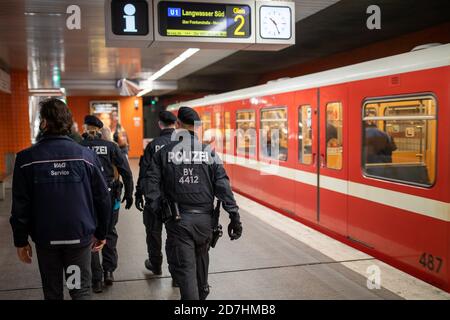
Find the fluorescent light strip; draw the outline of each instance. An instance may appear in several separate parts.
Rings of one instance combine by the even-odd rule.
[[[155,73],[150,77],[148,79],[149,82],[154,81],[171,70],[196,53],[201,49],[195,48],[190,48],[185,51],[180,55],[162,68]],[[152,91],[153,89],[151,86],[150,88],[146,88],[137,94],[138,98]]]
[[[65,88],[38,88],[34,89],[29,89],[29,95],[34,96],[65,96]]]

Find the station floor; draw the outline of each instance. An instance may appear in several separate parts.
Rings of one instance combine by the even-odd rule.
[[[237,194],[236,196],[240,207],[244,231],[242,238],[237,241],[230,241],[227,235],[222,236],[216,247],[210,251],[210,270],[209,281],[212,288],[208,299],[342,299],[346,300],[371,299],[450,299],[450,295],[442,291],[351,248]],[[146,258],[145,231],[142,222],[142,214],[134,207],[129,211],[121,210],[118,227],[119,239],[118,245],[119,265],[115,273],[116,281],[112,287],[107,287],[102,294],[93,294],[93,299],[179,299],[179,289],[171,287],[171,278],[164,260],[162,276],[155,276],[144,268],[144,262]],[[0,299],[43,299],[41,284],[35,256],[31,265],[22,264],[18,259],[12,243],[12,237],[9,221],[11,201],[11,190],[7,189],[5,201],[0,201]],[[373,289],[367,287],[367,269],[375,264],[381,272],[381,287]],[[228,216],[223,213],[221,219],[223,225],[228,226]],[[131,160],[131,164],[136,177],[137,171],[137,160]]]

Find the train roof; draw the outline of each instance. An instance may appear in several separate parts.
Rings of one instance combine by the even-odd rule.
[[[379,77],[393,74],[397,74],[433,68],[450,65],[450,44],[446,44],[430,48],[411,52],[370,61],[312,74],[288,79],[278,80],[261,85],[214,95],[206,96],[202,98],[170,105],[168,106],[168,110],[176,110],[182,106],[198,107],[265,96],[269,95],[320,87],[354,81]]]

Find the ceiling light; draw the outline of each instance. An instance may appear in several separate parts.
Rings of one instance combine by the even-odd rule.
[[[27,16],[34,16],[38,15],[47,16],[61,16],[64,14],[60,13],[56,13],[40,12],[24,12],[24,15]]]
[[[148,81],[150,85],[152,81],[154,81],[162,76],[193,55],[199,51],[201,49],[195,48],[190,48],[185,51],[180,55],[148,78],[147,81]],[[152,87],[150,86],[144,89],[136,96],[140,97],[152,91]]]
[[[29,89],[29,94],[32,96],[43,96],[50,97],[54,96],[58,97],[61,96],[65,96],[65,88],[38,88],[36,89]]]

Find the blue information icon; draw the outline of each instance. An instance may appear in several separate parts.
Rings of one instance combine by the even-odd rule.
[[[168,17],[181,17],[181,8],[170,8],[169,6],[168,11]]]

